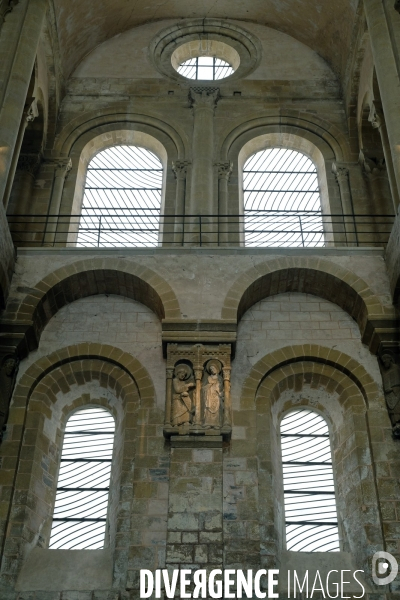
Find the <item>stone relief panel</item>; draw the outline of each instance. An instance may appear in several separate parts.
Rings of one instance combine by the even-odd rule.
[[[201,436],[207,435],[221,436],[226,440],[230,439],[232,429],[231,418],[230,380],[231,372],[231,345],[205,345],[167,344],[167,374],[165,419],[164,434],[167,438],[178,435]]]

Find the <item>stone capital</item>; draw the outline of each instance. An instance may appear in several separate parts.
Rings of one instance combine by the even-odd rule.
[[[218,178],[220,179],[224,179],[227,181],[229,181],[233,168],[233,163],[232,161],[228,161],[226,162],[220,162],[215,164],[215,165],[218,169]]]
[[[333,163],[332,167],[332,171],[334,174],[338,184],[340,185],[348,182],[349,174],[349,169],[346,167],[342,165],[338,165],[337,163]]]
[[[206,109],[214,111],[217,105],[220,98],[220,90],[217,88],[194,88],[189,89],[189,98],[190,104],[194,111],[201,109]]]
[[[172,164],[172,169],[174,173],[176,179],[180,180],[184,180],[186,177],[187,173],[187,169],[191,162],[187,161],[177,160],[179,161],[173,161]]]
[[[72,167],[72,160],[68,157],[61,157],[52,159],[46,161],[46,164],[50,167],[54,169],[55,177],[58,178],[65,178],[68,174]]]

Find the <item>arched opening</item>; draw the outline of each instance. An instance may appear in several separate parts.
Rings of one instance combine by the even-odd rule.
[[[96,154],[88,165],[76,246],[81,247],[132,247],[157,246],[159,241],[160,217],[163,182],[163,165],[155,153],[141,146],[121,145],[108,148]]]
[[[285,415],[281,422],[280,431],[286,540],[286,549],[290,551],[317,552],[325,552],[340,551],[335,491],[329,430],[325,419],[314,411],[302,408]]]
[[[88,407],[74,413],[68,420],[65,431],[61,457],[49,548],[54,549],[104,549],[109,496],[109,492],[114,441],[115,423],[114,419],[108,411],[99,407]]]
[[[245,246],[294,247],[323,246],[325,242],[321,210],[321,203],[317,169],[312,160],[299,151],[281,147],[273,147],[256,152],[246,162],[243,169],[244,223]]]

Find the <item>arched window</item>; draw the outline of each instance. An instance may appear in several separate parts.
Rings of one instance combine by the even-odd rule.
[[[281,421],[281,439],[286,537],[286,549],[292,551],[319,552],[340,551],[334,482],[329,431],[326,421],[318,413],[305,409],[299,409],[286,415]]]
[[[66,427],[62,452],[51,534],[49,547],[53,549],[99,549],[104,548],[112,458],[114,439],[115,423],[113,417],[107,410],[97,407],[90,407],[74,413],[69,419]]]
[[[243,172],[245,239],[246,246],[296,247],[307,246],[324,246],[324,237],[321,210],[321,204],[317,170],[313,162],[305,154],[286,148],[270,148],[254,154],[246,161]]]
[[[77,241],[77,247],[132,247],[157,246],[159,242],[159,235],[163,174],[162,163],[154,153],[142,147],[125,145],[111,147],[97,154],[90,162],[87,171],[83,203]]]

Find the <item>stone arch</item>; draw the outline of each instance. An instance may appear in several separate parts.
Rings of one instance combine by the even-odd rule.
[[[316,163],[323,210],[326,214],[340,214],[342,210],[339,189],[332,170],[333,165],[337,162],[357,160],[352,154],[345,136],[336,127],[315,117],[311,122],[309,115],[300,114],[296,117],[292,116],[270,117],[260,117],[241,124],[228,134],[223,143],[221,150],[221,160],[233,162],[233,173],[238,175],[231,178],[229,189],[230,204],[235,207],[236,211],[232,210],[233,214],[239,214],[243,211],[242,178],[242,171],[246,158],[256,151],[272,146],[288,147],[306,154]]]
[[[307,140],[320,149],[326,160],[335,159],[340,162],[353,159],[346,137],[337,127],[314,116],[312,121],[309,115],[300,113],[297,117],[288,115],[264,117],[260,117],[243,123],[238,126],[227,135],[221,147],[221,160],[232,159],[248,141],[261,135],[268,134],[288,134],[296,135]]]
[[[352,316],[358,323],[362,336],[366,328],[368,322],[373,316],[378,317],[383,315],[384,310],[379,300],[371,291],[367,283],[350,271],[332,262],[314,257],[301,258],[297,257],[282,257],[282,258],[262,263],[248,270],[246,274],[241,275],[232,286],[225,299],[222,311],[222,318],[239,320],[246,311],[255,303],[265,298],[276,294],[288,292],[297,292],[310,293],[331,301],[337,304]]]
[[[171,152],[175,153],[177,158],[184,158],[186,148],[182,136],[171,125],[157,118],[146,115],[134,113],[128,113],[124,110],[117,112],[110,110],[101,111],[100,117],[97,113],[87,113],[83,116],[79,116],[71,121],[61,132],[56,144],[55,151],[56,155],[70,156],[73,148],[78,145],[82,148],[90,139],[101,133],[106,133],[113,130],[136,130],[146,132],[153,136],[166,146],[167,152]],[[176,158],[172,155],[172,159]]]
[[[382,398],[378,385],[362,365],[348,355],[335,349],[314,344],[303,344],[284,347],[266,355],[253,366],[242,387],[241,401],[248,405],[255,402],[259,391],[264,389],[265,385],[274,387],[280,380],[276,372],[290,364],[291,373],[295,374],[296,362],[312,362],[323,367],[315,367],[322,378],[321,381],[326,381],[325,375],[331,372],[334,367],[340,375],[336,376],[337,385],[341,385],[347,394],[352,390],[352,398],[356,393],[356,387],[362,395],[364,404],[363,409],[370,406],[380,406]],[[356,402],[360,408],[360,402]],[[347,381],[346,386],[343,385]]]
[[[79,214],[82,202],[87,165],[96,152],[111,146],[126,143],[141,145],[154,152],[159,156],[164,168],[162,212],[169,214],[174,212],[176,193],[176,183],[171,164],[185,155],[185,147],[181,136],[175,129],[165,122],[150,116],[138,114],[117,113],[111,111],[100,116],[86,114],[83,122],[81,117],[76,118],[61,132],[55,152],[61,157],[69,157],[72,163],[72,167],[64,186],[60,212],[65,215],[74,214]]]
[[[52,509],[55,496],[55,484],[62,443],[63,431],[68,415],[72,411],[89,404],[88,384],[98,382],[98,389],[107,392],[104,396],[96,399],[95,404],[107,407],[116,418],[116,451],[114,455],[114,468],[115,474],[109,503],[116,515],[121,510],[118,504],[132,494],[132,483],[126,471],[134,461],[137,449],[143,446],[142,442],[137,443],[137,438],[143,439],[147,436],[146,428],[137,429],[139,412],[145,424],[148,420],[155,403],[155,390],[147,371],[136,358],[112,346],[87,343],[67,347],[40,359],[28,368],[17,383],[10,412],[10,422],[1,452],[7,454],[15,444],[15,436],[24,439],[24,449],[20,445],[7,466],[7,472],[9,484],[4,491],[14,497],[13,504],[20,507],[18,522],[14,522],[14,515],[10,513],[2,528],[5,557],[13,550],[9,544],[18,543],[20,560],[36,547],[39,540],[46,545],[50,532]],[[123,521],[114,519],[110,531],[113,540],[121,527]],[[5,533],[11,525],[14,531],[13,540],[6,538]],[[124,578],[116,567],[113,579]],[[119,580],[118,584],[125,585]]]
[[[368,542],[372,535],[377,543],[382,543],[384,538],[379,509],[379,497],[374,481],[374,452],[369,436],[368,412],[365,397],[372,394],[360,388],[361,376],[357,382],[350,377],[351,371],[344,372],[343,364],[350,358],[344,355],[335,357],[335,363],[324,356],[329,350],[317,346],[308,350],[306,346],[293,348],[285,348],[286,362],[275,353],[268,355],[277,366],[266,373],[254,397],[256,401],[256,419],[257,455],[266,467],[258,471],[260,496],[268,499],[268,505],[275,507],[269,514],[261,516],[265,531],[273,531],[273,540],[269,540],[275,547],[275,554],[284,548],[284,528],[282,472],[279,428],[281,417],[290,410],[305,407],[320,413],[329,425],[336,486],[339,529],[342,539],[341,551],[349,552],[356,565],[363,565],[364,570],[368,573],[368,564],[374,551]],[[369,508],[369,519],[360,509],[360,504]],[[382,402],[380,408],[383,418],[385,409]],[[270,478],[274,481],[274,486],[269,485]],[[265,444],[266,431],[269,437]],[[366,484],[370,492],[365,493]]]
[[[141,402],[155,399],[155,390],[151,379],[147,371],[136,358],[122,350],[106,344],[82,343],[63,348],[39,359],[26,370],[18,381],[14,390],[11,410],[24,407],[35,389],[47,375],[60,366],[70,363],[77,363],[77,367],[71,370],[75,374],[79,368],[78,361],[86,360],[90,361],[100,360],[121,370],[121,377],[123,372],[135,381]],[[88,362],[88,367],[92,366]]]
[[[29,336],[31,349],[37,345],[44,327],[60,308],[78,299],[97,294],[116,294],[128,297],[144,304],[149,308],[160,318],[175,318],[180,316],[180,309],[176,295],[168,283],[152,270],[123,259],[94,259],[81,260],[61,268],[42,279],[26,297],[14,312],[9,312],[3,317],[8,320],[23,323],[30,329]]]

